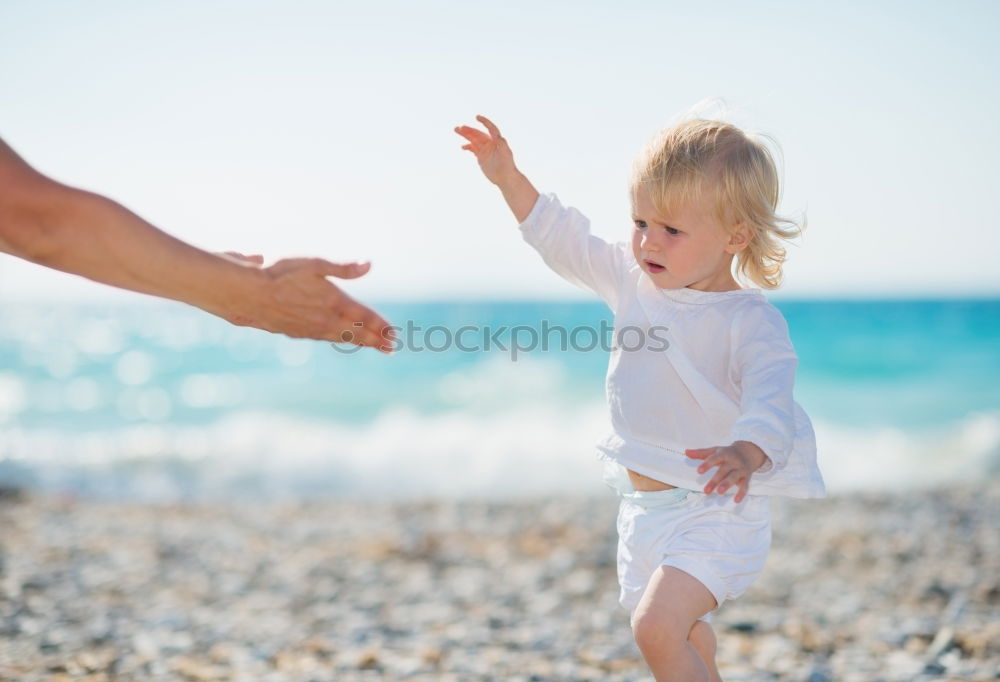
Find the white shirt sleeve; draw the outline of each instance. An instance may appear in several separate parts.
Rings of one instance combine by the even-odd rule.
[[[526,242],[538,251],[547,265],[559,275],[573,284],[598,294],[613,310],[617,310],[619,287],[626,268],[626,257],[624,244],[611,244],[590,234],[590,221],[574,208],[564,208],[554,194],[540,195],[532,210],[519,227]]]
[[[793,392],[798,359],[791,343],[786,322],[777,309],[770,305],[756,306],[739,317],[733,329],[734,355],[732,367],[734,383],[741,388],[740,415],[731,432],[730,441],[749,441],[761,448],[771,461],[757,471],[779,470],[784,467],[792,453],[795,436],[795,407]]]

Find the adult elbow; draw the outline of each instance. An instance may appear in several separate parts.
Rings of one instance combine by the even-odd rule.
[[[18,188],[7,188],[5,200],[0,208],[0,250],[41,265],[54,265],[58,258],[64,242],[66,219],[72,210],[73,201],[71,189],[54,183],[34,183]]]
[[[5,224],[0,237],[0,243],[3,251],[18,257],[40,265],[49,265],[55,260],[58,249],[58,239],[51,228],[21,221],[11,226]]]

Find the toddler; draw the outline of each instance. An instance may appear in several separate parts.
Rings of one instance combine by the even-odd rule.
[[[657,680],[720,680],[715,663],[715,638],[707,616],[726,600],[738,598],[763,571],[771,539],[768,496],[824,497],[824,484],[816,462],[815,439],[809,419],[792,397],[797,360],[783,317],[760,290],[779,287],[785,253],[779,242],[799,234],[796,225],[775,215],[779,196],[779,176],[769,151],[756,138],[727,123],[698,119],[685,121],[656,136],[637,158],[630,184],[632,218],[631,243],[610,244],[590,234],[588,220],[575,209],[563,207],[555,195],[541,195],[516,167],[509,145],[491,120],[478,116],[486,131],[467,126],[456,127],[485,174],[501,191],[526,240],[560,276],[599,295],[614,311],[616,332],[606,383],[613,431],[598,446],[608,481],[621,495],[618,519],[620,603],[631,612],[631,626],[639,649]],[[735,278],[748,279],[761,288],[742,287]]]

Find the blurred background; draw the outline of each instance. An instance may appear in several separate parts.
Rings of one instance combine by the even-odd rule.
[[[769,295],[787,317],[801,363],[796,395],[816,425],[821,463],[831,492],[908,487],[994,476],[1000,466],[1000,232],[990,200],[997,179],[1000,49],[994,39],[1000,9],[992,2],[770,3],[618,3],[292,2],[9,2],[0,3],[0,135],[31,163],[59,180],[109,195],[165,230],[206,249],[374,261],[370,276],[343,287],[402,325],[598,325],[610,312],[548,271],[519,237],[498,192],[484,180],[451,128],[484,112],[500,125],[528,177],[588,214],[601,237],[622,240],[630,227],[626,183],[631,159],[649,135],[705,98],[722,97],[709,111],[774,136],[783,148],[785,214],[808,217],[808,231],[790,251],[784,288]],[[0,483],[73,495],[156,501],[276,497],[499,497],[602,490],[592,444],[605,432],[604,352],[488,352],[340,353],[326,344],[281,338],[227,325],[196,310],[126,294],[3,256],[0,260]]]
[[[808,218],[808,230],[789,251],[785,287],[768,295],[787,318],[800,361],[796,397],[814,421],[828,500],[773,499],[774,541],[767,569],[743,599],[727,601],[714,620],[723,679],[749,682],[996,680],[1000,664],[1000,234],[995,210],[1000,4],[991,1],[929,2],[452,2],[3,0],[0,4],[0,136],[37,168],[59,180],[110,196],[165,230],[205,249],[374,261],[370,275],[343,287],[400,326],[421,326],[420,345],[439,347],[462,326],[600,328],[610,311],[552,274],[519,236],[498,192],[484,180],[452,128],[485,113],[499,124],[529,178],[590,217],[597,235],[623,240],[631,228],[626,184],[631,160],[648,137],[700,102],[716,97],[705,112],[775,136],[783,151],[785,214]],[[233,327],[196,309],[117,291],[0,255],[0,680],[333,680],[648,682],[650,677],[617,601],[615,498],[603,485],[593,446],[606,430],[603,350],[436,352],[407,348],[390,357]]]

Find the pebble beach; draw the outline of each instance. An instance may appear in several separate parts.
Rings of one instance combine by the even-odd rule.
[[[230,503],[162,505],[60,499],[7,490],[0,498],[0,681],[147,680],[306,682],[380,680],[442,681],[651,680],[631,637],[625,612],[618,606],[614,559],[616,502],[613,496],[510,501],[324,502],[255,505]],[[1000,480],[894,494],[852,493],[815,501],[773,499],[774,541],[766,572],[741,599],[726,604],[713,616],[723,680],[796,681],[996,680],[1000,673]]]

